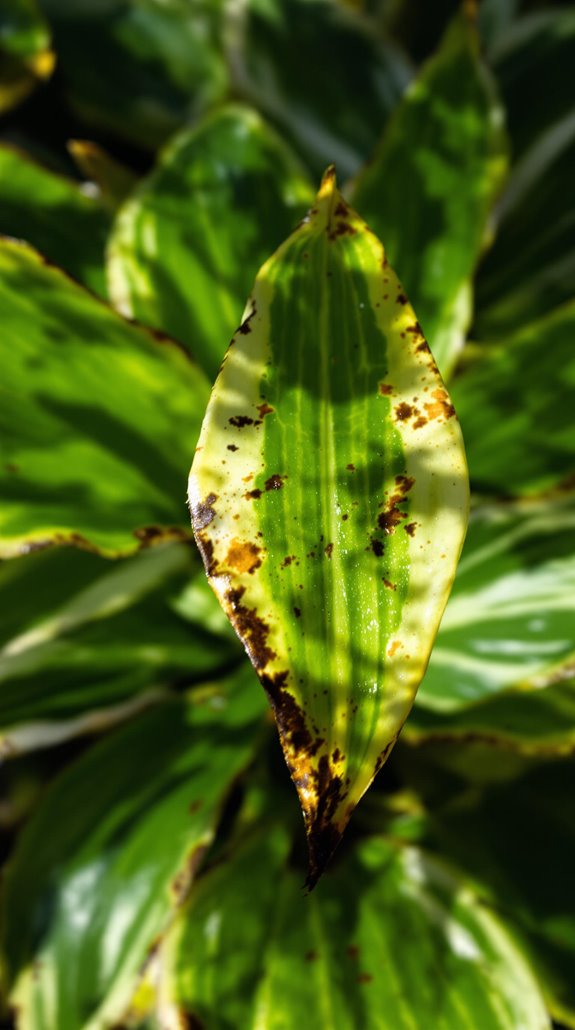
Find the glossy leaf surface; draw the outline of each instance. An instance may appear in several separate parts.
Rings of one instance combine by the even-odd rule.
[[[318,877],[356,805],[393,746],[424,671],[452,581],[467,519],[467,477],[462,442],[455,414],[412,309],[377,240],[339,195],[329,170],[310,215],[260,271],[243,322],[228,351],[209,404],[190,478],[190,498],[194,530],[212,583],[270,696],[287,760],[304,812],[310,847],[310,883]]]
[[[319,176],[329,162],[335,162],[342,177],[354,174],[369,157],[389,117],[411,78],[411,67],[399,48],[384,39],[368,24],[329,0],[282,0],[281,4],[249,0],[237,6],[227,30],[228,52],[236,92],[268,116],[293,143],[310,168]]]
[[[573,544],[575,527],[575,499],[569,497],[559,500],[514,506],[494,505],[479,509],[473,514],[449,605],[444,615],[430,663],[417,698],[417,704],[442,709],[452,709],[483,698],[514,684],[533,682],[538,685],[547,681],[547,671],[564,662],[574,650],[573,621],[575,586],[575,557]]]
[[[487,901],[500,911],[513,935],[534,968],[553,1016],[562,1025],[575,1028],[575,984],[573,977],[575,958],[575,899],[569,885],[575,861],[575,822],[572,815],[575,784],[575,761],[572,756],[563,760],[532,764],[522,776],[505,783],[496,783],[481,790],[473,789],[436,808],[424,843],[459,869]],[[428,771],[429,783],[437,780],[432,771]],[[461,765],[469,768],[469,756]]]
[[[86,286],[103,296],[106,291],[104,264],[104,252],[111,219],[99,200],[83,192],[79,184],[42,167],[15,149],[0,146],[0,233],[24,240],[39,250],[43,255],[82,282]]]
[[[81,732],[101,727],[166,692],[173,683],[188,684],[221,672],[242,658],[241,650],[208,587],[191,545],[172,544],[157,546],[119,564],[69,548],[58,548],[0,565],[0,606],[4,613],[0,649],[0,750],[9,756],[39,744],[46,746]],[[215,623],[210,605],[221,615],[223,627]]]
[[[50,48],[50,30],[41,13],[36,0],[3,0],[0,12],[0,113],[4,113],[24,99],[34,88],[38,82],[49,77],[54,67],[54,55]]]
[[[575,330],[575,303],[571,302],[539,321],[511,335],[505,335],[476,353],[476,358],[453,384],[452,393],[465,438],[472,488],[481,493],[507,497],[534,494],[573,483],[575,474],[575,436],[573,432],[573,385],[575,381],[575,358],[572,341]]]
[[[389,259],[398,273],[415,308],[442,374],[449,375],[462,347],[471,316],[471,279],[483,245],[489,213],[501,185],[506,163],[506,146],[502,128],[503,112],[481,60],[474,27],[461,14],[450,27],[439,48],[425,66],[393,116],[373,160],[359,177],[351,200],[385,244]]]
[[[166,149],[156,170],[144,181],[120,213],[111,241],[109,256],[110,293],[117,307],[125,314],[166,331],[185,344],[213,380],[216,374],[226,347],[240,320],[246,297],[261,264],[295,226],[314,197],[308,179],[287,147],[253,110],[232,105],[209,117],[199,127],[183,131]]]
[[[368,839],[325,877],[314,896],[302,898],[298,871],[287,866],[287,842],[281,832],[266,832],[247,844],[239,853],[199,881],[182,920],[183,925],[176,953],[175,992],[179,1006],[189,1019],[217,1030],[233,1026],[253,1030],[294,1030],[302,1026],[328,1027],[332,1030],[409,1030],[428,1025],[441,1030],[518,1030],[542,1030],[549,1026],[537,985],[520,954],[497,919],[459,881],[415,848],[397,849],[382,839]]]
[[[23,245],[4,241],[0,246],[0,300],[3,317],[0,332],[3,360],[0,413],[0,488],[3,499],[0,520],[0,555],[9,557],[24,553],[32,546],[70,542],[99,549],[107,554],[127,553],[166,530],[185,535],[182,484],[196,440],[208,393],[207,381],[184,353],[168,340],[155,340],[150,334],[129,324]]]
[[[256,744],[263,704],[250,667],[229,688],[188,706],[178,700],[158,705],[93,748],[70,768],[46,794],[28,825],[10,862],[5,906],[4,951],[22,1026],[30,1030],[75,1030],[116,1024],[129,998],[138,969],[186,892],[204,848],[212,838],[222,803],[235,777],[247,763]]]
[[[219,41],[220,3],[212,0],[138,0],[108,0],[104,3],[71,3],[67,0],[42,0],[42,6],[52,26],[60,71],[72,104],[85,121],[114,132],[144,147],[154,149],[187,120],[221,98],[227,87],[227,74]]]

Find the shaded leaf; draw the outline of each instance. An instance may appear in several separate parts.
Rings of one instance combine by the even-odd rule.
[[[409,80],[412,70],[397,46],[382,39],[372,26],[328,0],[282,0],[281,4],[249,0],[247,4],[238,5],[227,31],[229,58],[236,91],[276,123],[294,144],[315,174],[319,176],[328,163],[335,162],[342,177],[354,174],[368,157]]]
[[[61,73],[71,102],[83,120],[111,131],[141,146],[154,149],[184,122],[221,98],[226,90],[228,77],[219,41],[220,3],[209,0],[142,0],[108,0],[104,3],[71,3],[67,0],[42,0],[42,6],[51,23]]]
[[[19,151],[8,147],[0,147],[0,233],[25,240],[88,287],[102,295],[106,293],[104,262],[104,251],[111,220],[99,199],[85,192],[79,184],[42,167]]]
[[[453,383],[452,392],[465,438],[472,487],[478,492],[509,497],[532,494],[571,484],[575,475],[575,440],[572,423],[573,384],[575,380],[575,359],[571,342],[575,326],[575,303],[570,303],[512,335],[500,337],[488,347],[477,349],[476,358]]]
[[[409,1030],[428,1025],[442,1030],[544,1028],[549,1025],[536,983],[523,958],[500,923],[459,880],[416,848],[398,849],[382,839],[366,840],[326,876],[314,896],[302,898],[298,871],[286,865],[288,843],[282,831],[267,832],[252,839],[226,863],[205,875],[198,883],[180,920],[181,930],[175,946],[175,1000],[192,1025],[270,1030],[291,1030],[303,1026],[328,1027],[332,1030]]]
[[[455,571],[467,519],[467,480],[462,441],[455,414],[413,312],[376,238],[337,193],[331,169],[326,175],[311,214],[260,271],[243,322],[228,351],[210,400],[190,478],[190,500],[195,533],[211,580],[272,701],[288,765],[300,796],[310,844],[310,883],[314,882],[340,837],[354,808],[393,746],[424,671]]]
[[[446,710],[455,708],[483,698],[514,684],[545,681],[546,671],[567,659],[574,649],[573,630],[573,599],[575,591],[575,498],[512,506],[496,505],[482,507],[473,513],[450,601],[443,619],[429,666],[418,694],[417,704]]]
[[[575,278],[575,212],[570,187],[575,159],[575,88],[571,70],[575,53],[575,12],[569,8],[538,12],[517,21],[494,48],[492,62],[507,110],[507,122],[513,150],[514,169],[497,210],[498,227],[495,244],[479,270],[476,295],[477,302],[474,335],[478,339],[497,338],[525,326],[572,298]],[[531,90],[529,104],[525,104],[526,90]]]
[[[496,695],[473,703],[461,709],[443,711],[417,706],[412,713],[404,731],[404,737],[412,742],[441,741],[468,743],[477,740],[512,749],[528,754],[563,754],[575,751],[575,680],[573,676],[566,682],[559,682],[538,688],[507,688]],[[570,663],[572,674],[575,673],[575,659]]]
[[[228,342],[239,322],[246,297],[262,262],[292,229],[314,197],[310,184],[290,151],[254,111],[234,105],[222,109],[195,128],[183,131],[166,149],[157,168],[142,184],[120,213],[110,244],[109,277],[111,297],[122,312],[164,330],[184,343],[211,376],[215,377]]]
[[[50,48],[51,43],[49,28],[41,13],[35,0],[3,0],[0,12],[0,114],[5,112],[20,102],[32,91],[39,81],[50,77],[54,66],[54,55]]]
[[[226,689],[190,706],[178,701],[160,704],[97,745],[68,769],[47,793],[19,839],[7,874],[3,946],[21,1026],[36,1030],[113,1026],[130,997],[139,966],[186,892],[203,850],[212,838],[222,803],[235,777],[251,758],[262,714],[262,701],[249,667]]]
[[[88,180],[96,186],[103,203],[114,212],[134,189],[138,180],[135,174],[98,144],[88,140],[73,139],[68,142],[68,149],[81,174]]]
[[[451,25],[438,50],[425,66],[393,116],[375,156],[355,185],[352,199],[375,232],[384,240],[391,263],[396,268],[413,303],[443,376],[450,373],[463,344],[471,316],[471,278],[485,240],[486,228],[492,204],[501,187],[506,165],[506,146],[502,126],[502,110],[479,53],[475,29],[462,14]]]
[[[146,331],[132,326],[21,244],[5,241],[0,245],[3,375],[0,414],[0,478],[3,501],[0,516],[0,555],[13,556],[47,544],[70,542],[95,548],[106,554],[128,553],[166,533],[182,537],[185,512],[182,488],[208,394],[208,385],[203,375],[170,340],[155,340]]]
[[[45,747],[77,733],[99,728],[130,713],[137,706],[155,700],[174,683],[191,683],[218,673],[240,659],[236,641],[206,619],[206,601],[215,601],[209,590],[191,547],[177,544],[156,547],[124,562],[111,564],[104,559],[65,548],[52,550],[0,565],[0,606],[9,614],[3,619],[0,675],[0,751],[10,755],[37,745]]]
[[[575,760],[571,759],[536,764],[520,778],[507,783],[499,783],[480,791],[474,788],[450,803],[434,809],[425,843],[458,867],[487,901],[500,911],[518,944],[534,966],[553,1016],[566,1026],[575,1027],[575,987],[573,976],[575,957],[575,900],[572,889],[572,872],[575,862],[575,825],[572,800],[575,787]],[[428,770],[429,782],[433,780],[433,770]]]

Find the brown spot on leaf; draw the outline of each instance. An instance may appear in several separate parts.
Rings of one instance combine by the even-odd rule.
[[[428,420],[424,417],[420,417],[413,423],[413,427],[414,429],[418,429],[423,427],[427,424]]]
[[[417,525],[416,521],[406,524],[404,528],[406,532],[407,533],[412,537],[414,536]]]
[[[413,477],[409,477],[405,475],[399,475],[395,477],[395,481],[396,485],[401,492],[404,497],[412,488],[415,483],[415,479]]]
[[[265,483],[265,487],[266,491],[277,490],[281,489],[287,476],[285,475],[274,474],[267,479]]]
[[[228,419],[228,423],[240,429],[248,425],[253,425],[254,421],[251,417],[244,415],[236,415],[238,416],[233,416]]]
[[[443,388],[438,388],[431,393],[435,401],[423,404],[429,419],[434,419],[442,416],[447,420],[455,415],[455,410],[449,399],[447,392]]]
[[[401,511],[394,505],[379,515],[377,520],[379,528],[387,535],[392,535],[402,519],[406,517],[406,513]]]
[[[396,585],[395,585],[390,581],[384,577],[383,582],[386,588],[392,590],[396,591]]]
[[[388,657],[393,657],[393,656],[401,646],[401,641],[397,640],[392,641],[388,647],[387,652]]]
[[[235,452],[239,449],[236,445],[232,444],[226,446],[229,451]]]
[[[361,972],[357,977],[357,982],[360,984],[366,984],[370,983],[373,979],[372,974],[365,972]]]
[[[244,498],[253,500],[261,498],[262,494],[262,490],[256,487],[254,490],[248,491],[244,494]]]
[[[264,620],[260,617],[255,609],[250,609],[241,603],[245,590],[245,586],[226,591],[225,598],[228,606],[227,611],[231,622],[243,643],[255,668],[259,670],[264,669],[266,665],[276,657],[276,653],[267,644],[270,629]]]
[[[294,614],[297,619],[301,618],[301,609],[297,606],[293,608]]]
[[[261,566],[262,562],[260,557],[261,549],[251,542],[243,542],[235,537],[231,542],[225,561],[228,566],[240,574],[245,573],[253,574],[254,571]]]
[[[406,332],[416,335],[423,335],[422,328],[417,320],[414,324],[406,327]]]
[[[379,383],[379,393],[382,395],[391,395],[393,392],[393,385],[385,383]]]
[[[382,541],[373,537],[371,540],[371,548],[376,557],[381,557],[384,552],[384,546]]]
[[[396,419],[402,421],[409,419],[413,415],[413,410],[412,406],[405,402],[403,402],[396,406],[395,411]]]
[[[211,493],[203,501],[195,506],[192,512],[193,527],[196,532],[200,531],[210,524],[217,514],[213,506],[217,498],[217,494]]]
[[[287,555],[283,560],[280,567],[285,568],[292,564],[292,562],[296,560],[296,556],[294,555]]]
[[[408,299],[405,293],[401,292],[397,295],[397,301],[399,304],[404,305],[408,303]]]
[[[326,555],[329,559],[331,559],[334,545],[330,541],[326,546],[324,550]]]
[[[356,470],[356,468],[354,464],[350,463],[346,465],[346,470],[353,472],[357,471]]]
[[[265,401],[256,407],[259,413],[260,419],[263,419],[267,415],[274,412],[275,409],[271,406]]]

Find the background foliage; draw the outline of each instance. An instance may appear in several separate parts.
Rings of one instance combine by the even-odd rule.
[[[3,1022],[27,1030],[223,1028],[501,1028],[575,1027],[575,812],[575,646],[573,641],[575,437],[572,430],[575,241],[573,204],[575,16],[571,5],[485,0],[478,5],[395,0],[217,0],[6,0],[0,13],[0,265],[2,380],[0,384],[0,700]],[[311,896],[302,897],[305,857],[299,811],[261,688],[204,579],[184,501],[186,479],[213,378],[259,266],[305,214],[325,166],[335,160],[347,196],[379,235],[413,303],[454,399],[466,441],[473,492],[472,518],[458,576],[418,699],[391,759],[363,802],[330,869]]]

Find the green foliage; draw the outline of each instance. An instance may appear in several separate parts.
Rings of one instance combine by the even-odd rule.
[[[1,1024],[19,1030],[173,1030],[177,1027],[347,1030],[540,1030],[575,1026],[574,767],[575,742],[573,334],[573,10],[518,0],[467,4],[372,0],[192,0],[7,0],[0,13],[0,540],[0,845],[5,858],[0,939]],[[301,818],[264,693],[208,582],[201,561],[267,689],[312,841],[313,884],[357,805],[343,840],[311,894],[302,891],[308,867]],[[472,494],[470,527],[435,646],[425,667],[454,573],[466,516],[466,481],[457,421],[434,361],[448,385],[465,440]],[[191,496],[197,551],[184,498],[192,459]],[[342,196],[329,172],[314,202],[320,175],[335,160]],[[399,741],[390,751],[424,675]]]

